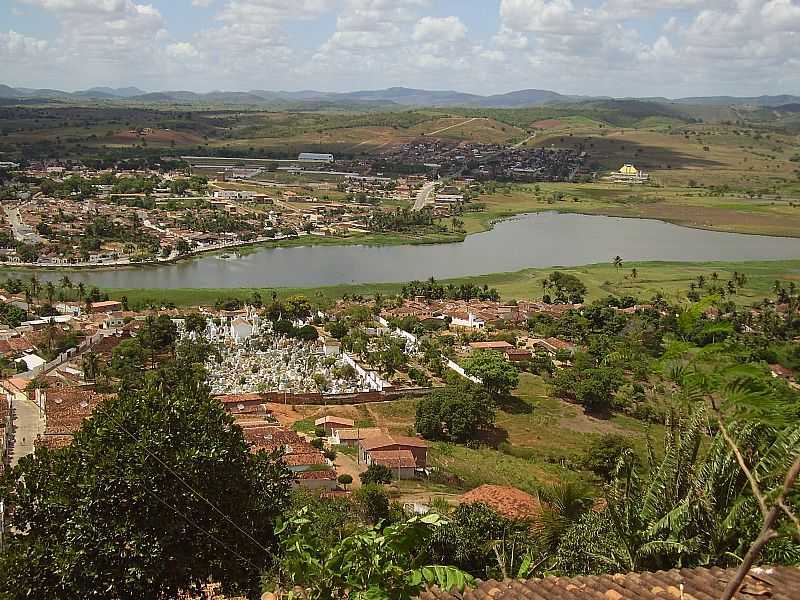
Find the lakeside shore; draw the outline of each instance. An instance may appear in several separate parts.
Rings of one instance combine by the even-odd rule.
[[[676,299],[686,292],[690,283],[702,274],[706,279],[715,272],[721,281],[728,279],[736,272],[746,275],[747,281],[733,300],[739,304],[747,304],[756,299],[770,294],[775,281],[800,281],[800,259],[791,260],[724,262],[670,262],[652,261],[626,262],[620,270],[610,263],[600,263],[574,267],[529,268],[517,271],[439,280],[443,285],[467,283],[496,288],[505,300],[542,298],[541,281],[550,273],[557,270],[577,275],[587,286],[587,302],[612,294],[633,296],[645,300],[657,293]],[[406,282],[388,283],[342,284],[328,286],[294,287],[181,288],[102,288],[113,299],[127,298],[129,304],[173,304],[177,306],[212,304],[218,300],[229,298],[247,298],[257,291],[266,302],[274,292],[280,299],[300,293],[323,305],[329,304],[345,295],[373,296],[379,294],[386,296],[398,294]],[[636,277],[632,276],[632,269],[636,269]]]

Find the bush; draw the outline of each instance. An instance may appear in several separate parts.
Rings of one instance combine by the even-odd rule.
[[[349,474],[343,473],[337,477],[337,482],[341,485],[345,487],[353,483],[353,477]]]
[[[380,484],[389,484],[393,479],[393,473],[391,469],[385,465],[371,464],[366,470],[359,475],[360,478],[363,485]]]
[[[370,483],[365,485],[356,491],[353,496],[356,503],[364,519],[371,523],[376,523],[389,517],[390,513],[390,503],[388,493],[380,486],[374,483]]]
[[[318,438],[322,438],[327,437],[327,433],[324,427],[315,427],[314,431],[314,435]]]
[[[629,440],[617,434],[605,434],[595,441],[585,452],[583,460],[584,467],[606,480],[610,480],[613,473],[620,458],[624,453],[633,450]]]
[[[311,440],[310,444],[315,448],[321,450],[324,446],[324,440],[321,438],[315,438]]]

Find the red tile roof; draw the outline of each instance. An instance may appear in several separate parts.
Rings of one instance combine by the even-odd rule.
[[[110,395],[97,393],[90,389],[78,387],[63,387],[65,388],[47,389],[45,403],[46,425],[46,434],[71,434],[78,430],[85,419],[90,417],[97,405],[112,396]]]
[[[388,451],[374,451],[370,452],[370,457],[373,462],[391,468],[416,468],[416,461],[410,450],[390,450]]]
[[[395,445],[399,446],[403,446],[427,448],[429,444],[423,440],[418,438],[385,434],[373,436],[361,441],[361,447],[365,450],[369,451]]]
[[[544,579],[491,581],[479,583],[477,587],[463,592],[445,592],[435,587],[421,593],[418,600],[524,600],[528,599],[545,600],[677,600],[683,598],[687,600],[713,599],[720,597],[727,584],[735,575],[736,569],[706,568],[696,568],[665,571],[577,577],[548,577]],[[758,598],[774,600],[797,600],[800,587],[800,568],[780,566],[752,568],[738,593],[735,600],[752,600]]]
[[[459,502],[464,504],[479,503],[486,504],[500,514],[511,519],[529,519],[541,513],[542,506],[539,500],[526,492],[510,486],[485,484],[467,492],[458,498]]]
[[[503,350],[513,348],[513,345],[506,341],[486,341],[482,342],[473,342],[468,345],[474,349],[498,349]]]
[[[337,476],[336,471],[332,469],[326,469],[322,470],[315,470],[303,471],[295,474],[295,479],[310,480],[336,480]]]

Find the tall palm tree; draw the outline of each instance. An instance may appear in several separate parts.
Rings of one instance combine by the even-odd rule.
[[[32,273],[30,280],[29,288],[30,288],[31,295],[35,302],[35,304],[38,304],[38,301],[40,289],[40,283],[36,275]]]
[[[82,364],[85,378],[90,381],[96,381],[99,372],[100,362],[100,357],[97,353],[89,351],[83,355]]]
[[[86,294],[85,285],[83,282],[79,282],[77,286],[77,291],[78,301],[82,301]]]
[[[45,291],[48,301],[49,305],[53,306],[52,305],[56,294],[56,290],[55,286],[52,281],[48,281],[45,287]]]
[[[70,278],[66,275],[65,275],[61,278],[60,282],[60,286],[62,290],[67,291],[65,290],[70,290],[73,286],[73,284]]]

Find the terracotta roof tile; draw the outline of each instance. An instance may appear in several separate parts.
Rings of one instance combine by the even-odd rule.
[[[697,600],[718,598],[735,573],[735,569],[708,568],[696,568],[665,571],[574,577],[549,577],[541,579],[493,581],[480,582],[476,588],[459,592],[445,592],[436,587],[431,588],[420,594],[419,600],[521,600],[525,599],[546,600],[674,600],[681,598]],[[800,587],[800,569],[793,567],[759,567],[751,569],[739,593],[735,596],[736,600],[752,600],[759,597],[774,600],[797,600]]]
[[[370,452],[370,457],[374,463],[380,464],[392,468],[416,468],[416,461],[410,450],[390,450],[388,451],[374,451]]]

